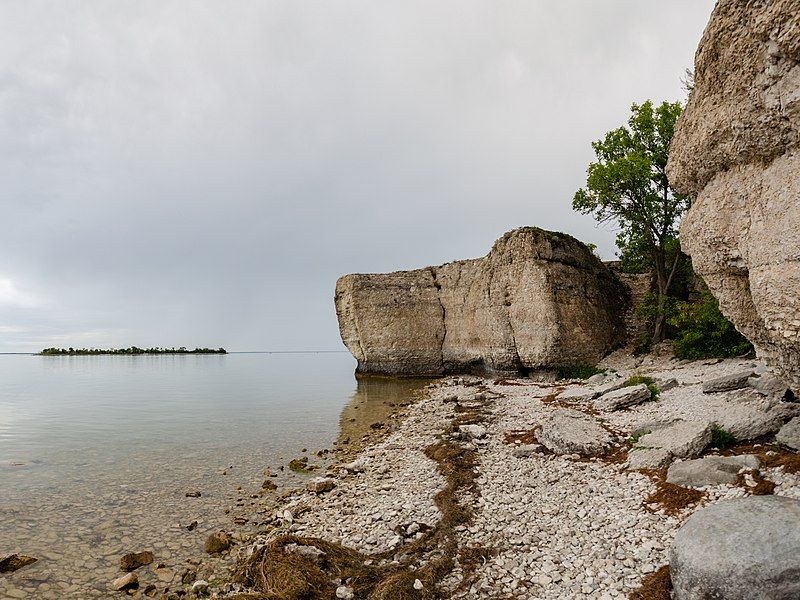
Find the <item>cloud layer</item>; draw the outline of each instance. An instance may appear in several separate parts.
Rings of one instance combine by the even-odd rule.
[[[445,0],[440,2],[154,1],[56,3],[20,0],[0,5],[0,351],[35,350],[46,345],[221,345],[235,349],[340,349],[332,298],[336,277],[347,272],[393,270],[482,255],[505,230],[528,224],[566,231],[598,245],[605,257],[613,256],[613,233],[570,211],[571,194],[583,183],[593,140],[625,121],[631,101],[683,99],[679,78],[690,63],[713,4],[712,0],[559,2]]]

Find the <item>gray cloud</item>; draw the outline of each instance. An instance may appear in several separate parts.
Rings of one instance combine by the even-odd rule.
[[[346,272],[394,270],[484,254],[498,235],[527,223],[567,231],[613,256],[613,233],[570,211],[571,194],[582,184],[594,140],[626,119],[631,101],[683,98],[679,77],[690,64],[713,0],[558,2],[448,0],[440,2],[153,1],[56,3],[20,0],[0,5],[0,350],[34,350],[49,344],[111,345],[144,344],[224,345],[235,349],[340,349],[332,300],[335,279]]]

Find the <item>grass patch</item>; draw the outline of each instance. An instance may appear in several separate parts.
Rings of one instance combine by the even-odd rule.
[[[646,385],[651,394],[650,401],[657,401],[660,395],[660,391],[655,383],[654,379],[650,377],[637,374],[630,376],[623,384],[623,387],[633,386],[642,384]]]
[[[574,379],[578,379],[585,380],[595,375],[604,373],[605,371],[594,366],[585,364],[579,364],[560,367],[557,372],[557,376],[559,380]]]
[[[737,441],[734,435],[721,427],[715,425],[712,428],[712,438],[709,446],[724,450],[730,448],[736,445]]]
[[[643,430],[645,431],[638,432],[628,438],[629,442],[634,445],[644,436],[652,432],[649,430]]]
[[[629,600],[670,600],[671,596],[672,586],[670,575],[669,566],[665,565],[660,568],[656,571],[646,576],[642,580],[642,586],[630,593]]]

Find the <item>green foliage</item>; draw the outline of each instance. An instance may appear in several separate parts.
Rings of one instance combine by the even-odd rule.
[[[700,302],[678,302],[668,322],[676,329],[675,340],[673,350],[676,357],[684,359],[695,360],[709,358],[722,358],[746,355],[753,351],[753,345],[720,313],[718,301],[708,290],[703,290]]]
[[[737,441],[734,435],[726,430],[718,426],[714,426],[712,429],[712,438],[709,446],[722,450],[735,446]]]
[[[588,166],[586,186],[575,193],[572,207],[579,212],[593,215],[599,222],[614,221],[619,225],[617,244],[623,269],[629,272],[653,272],[659,299],[654,336],[659,342],[663,337],[664,317],[661,300],[666,296],[681,258],[677,237],[680,218],[689,206],[689,198],[671,188],[666,174],[669,146],[674,133],[675,123],[682,110],[680,103],[664,102],[655,107],[650,100],[640,105],[633,104],[628,124],[611,131],[602,139],[592,144],[597,159]]]
[[[163,348],[157,347],[145,349],[132,346],[128,348],[116,349],[104,349],[84,348],[76,349],[71,347],[67,349],[59,348],[46,348],[38,354],[46,356],[71,355],[131,355],[154,354],[227,354],[227,351],[221,347],[217,349],[203,348],[197,348],[190,350],[184,347],[176,348]]]
[[[587,379],[594,375],[604,373],[605,371],[590,365],[582,364],[577,365],[572,365],[559,368],[557,374],[558,380],[571,379]]]
[[[646,435],[652,432],[649,430],[643,430],[629,437],[629,441],[634,445],[645,435]]]
[[[633,386],[643,384],[645,384],[650,392],[650,401],[655,401],[659,399],[660,391],[654,381],[651,377],[649,377],[636,374],[627,379],[623,384],[624,387]]]

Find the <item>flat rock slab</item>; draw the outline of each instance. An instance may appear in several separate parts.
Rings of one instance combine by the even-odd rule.
[[[685,487],[698,487],[723,484],[732,485],[738,481],[738,473],[743,469],[758,469],[760,465],[758,458],[752,455],[741,455],[728,457],[716,456],[708,456],[703,458],[685,461],[672,464],[667,473],[667,482],[673,484]]]
[[[559,394],[557,398],[560,400],[567,402],[582,402],[590,400],[596,395],[596,392],[592,389],[582,386],[568,388]]]
[[[702,384],[702,391],[705,393],[715,393],[735,390],[744,388],[749,386],[748,379],[754,375],[754,370],[748,370],[709,380]]]
[[[710,598],[729,600],[788,600],[800,597],[800,500],[774,496],[758,496],[721,502],[697,510],[678,531],[670,551],[670,572],[674,590],[674,600],[702,600]]]
[[[627,468],[633,470],[646,469],[659,470],[669,465],[673,459],[673,455],[667,450],[659,448],[635,448],[629,452],[628,457]]]
[[[668,451],[672,456],[683,458],[691,458],[699,455],[708,445],[711,441],[712,435],[711,423],[694,421],[678,421],[669,425],[656,429],[640,438],[636,444],[637,447],[662,449]]]
[[[537,440],[550,451],[559,454],[566,454],[595,455],[604,451],[613,441],[611,434],[607,431],[594,419],[578,411],[567,409],[560,409],[551,414],[543,423],[541,428],[536,432]]]
[[[646,384],[639,384],[634,386],[629,386],[613,391],[608,392],[604,394],[598,399],[596,404],[598,408],[607,411],[613,411],[639,404],[650,399],[651,393]]]
[[[782,427],[776,436],[776,441],[780,444],[787,446],[795,450],[800,450],[800,417],[795,417]]]
[[[732,402],[717,414],[712,416],[712,420],[721,428],[731,433],[739,441],[752,440],[778,431],[787,417],[791,415],[791,407],[787,405],[778,405],[766,409],[762,406],[753,402]]]

